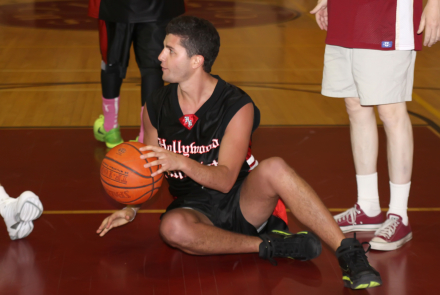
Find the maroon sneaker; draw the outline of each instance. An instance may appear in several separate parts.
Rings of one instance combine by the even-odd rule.
[[[384,220],[383,215],[384,214],[380,213],[376,216],[372,217],[367,216],[357,203],[355,206],[340,214],[333,216],[343,233],[355,231],[374,231],[380,228]]]
[[[402,218],[398,215],[390,213],[391,214],[387,214],[387,219],[379,229],[375,233],[375,237],[370,241],[371,249],[378,250],[387,251],[394,250],[399,248],[412,239],[412,233],[410,225],[405,226],[402,221]]]

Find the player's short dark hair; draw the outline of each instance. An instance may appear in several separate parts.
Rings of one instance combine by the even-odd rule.
[[[203,68],[205,72],[209,73],[211,72],[211,68],[219,52],[220,44],[220,37],[215,27],[209,21],[197,17],[185,15],[172,19],[166,27],[166,34],[172,34],[181,38],[181,44],[186,50],[189,57],[196,55],[200,55],[204,57],[204,61]]]

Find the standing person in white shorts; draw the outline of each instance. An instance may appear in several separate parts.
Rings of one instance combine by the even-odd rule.
[[[431,46],[440,40],[440,0],[429,0],[423,10],[423,0],[398,0],[382,1],[360,0],[319,0],[317,5],[310,13],[315,14],[319,27],[327,32],[322,92],[325,96],[345,98],[346,109],[349,116],[351,140],[357,180],[358,198],[354,207],[334,217],[343,232],[358,231],[375,231],[375,236],[370,243],[372,249],[388,251],[399,248],[413,238],[407,214],[407,207],[411,181],[413,154],[413,141],[412,128],[406,106],[406,101],[411,101],[416,51],[421,50],[423,41],[425,46]],[[374,106],[376,106],[387,136],[387,152],[391,194],[389,210],[384,219],[379,202],[377,173],[378,137]],[[421,34],[425,31],[424,43]]]

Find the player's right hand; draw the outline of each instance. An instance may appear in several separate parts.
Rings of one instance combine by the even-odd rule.
[[[424,45],[430,47],[440,40],[440,1],[428,1],[422,13],[421,20],[417,34],[421,34],[425,30]]]
[[[111,215],[105,218],[96,232],[100,235],[98,236],[102,237],[109,231],[113,228],[121,226],[129,222],[134,219],[135,215],[134,211],[132,209],[128,208],[124,208],[124,209],[117,211]]]
[[[327,4],[327,0],[319,0],[317,5],[316,6],[310,13],[315,15],[317,23],[321,30],[327,30],[328,26],[328,15]]]

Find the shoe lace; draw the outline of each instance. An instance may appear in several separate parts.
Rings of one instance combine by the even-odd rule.
[[[274,250],[274,248],[272,244],[272,239],[267,235],[265,234],[261,236],[262,239],[266,249],[266,254],[264,258],[269,260],[272,265],[277,266],[277,262],[274,258],[273,260]]]
[[[390,218],[385,221],[385,222],[375,233],[376,236],[382,236],[388,239],[393,236],[397,228],[400,223],[398,219],[394,217],[390,217]]]
[[[263,240],[267,250],[267,254],[266,258],[270,261],[272,265],[277,266],[277,261],[272,257],[299,257],[300,250],[298,246],[292,246],[292,244],[301,244],[300,240],[304,238],[302,235],[295,236],[295,238],[290,237],[282,238],[272,238],[264,234],[265,238]]]
[[[347,220],[348,223],[353,224],[355,223],[356,219],[356,215],[361,213],[361,211],[357,210],[356,207],[353,207],[344,212],[334,216],[335,220],[338,222],[342,221]]]
[[[357,268],[355,269],[361,268],[368,267],[369,263],[366,254],[370,251],[371,247],[371,245],[367,242],[362,242],[364,243],[359,243],[352,246],[344,252],[351,258],[352,263],[351,268]],[[368,245],[368,246],[367,250],[364,249],[364,245]],[[356,232],[354,235],[354,239],[356,240]]]

